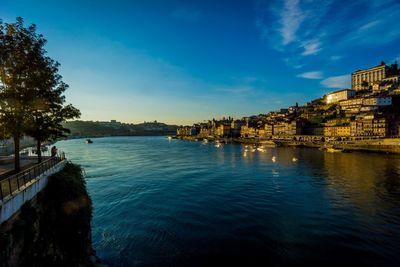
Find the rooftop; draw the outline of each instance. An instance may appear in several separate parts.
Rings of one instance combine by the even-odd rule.
[[[366,71],[377,68],[386,67],[386,66],[385,62],[382,61],[379,65],[366,69],[361,69],[353,72],[352,74],[360,72]]]
[[[354,91],[356,90],[345,88],[347,89],[342,89],[332,92],[328,93],[327,95],[328,95],[341,92],[346,91]]]

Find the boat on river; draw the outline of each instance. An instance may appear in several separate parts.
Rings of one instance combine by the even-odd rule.
[[[344,151],[341,149],[331,148],[327,148],[326,151],[330,153],[335,153]]]
[[[94,142],[89,138],[85,140],[85,143],[87,144],[91,144]]]
[[[276,142],[271,140],[263,140],[265,141],[260,141],[260,144],[264,147],[269,147],[271,148],[279,146],[279,143]]]

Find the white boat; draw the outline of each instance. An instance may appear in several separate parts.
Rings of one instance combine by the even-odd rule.
[[[275,141],[266,140],[268,141],[263,141],[260,143],[264,146],[262,147],[271,147],[269,148],[277,147],[277,143],[273,142]]]
[[[276,156],[274,156],[271,158],[272,162],[276,162]]]
[[[295,157],[293,157],[292,160],[293,162],[297,162],[299,160]]]
[[[330,148],[325,149],[328,151],[326,152],[333,153],[342,152],[342,150],[340,149]]]

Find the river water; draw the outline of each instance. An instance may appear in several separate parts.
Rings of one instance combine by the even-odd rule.
[[[110,266],[200,266],[221,265],[294,266],[301,265],[330,266],[400,266],[400,156],[360,153],[329,153],[315,149],[269,148],[264,151],[245,151],[245,147],[237,144],[225,145],[219,148],[210,143],[169,140],[164,137],[111,137],[94,139],[94,144],[85,144],[83,139],[60,141],[55,145],[66,153],[69,159],[85,168],[88,190],[94,203],[93,230],[93,243],[99,257]]]

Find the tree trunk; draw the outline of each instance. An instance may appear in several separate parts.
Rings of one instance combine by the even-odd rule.
[[[18,135],[16,135],[13,137],[14,141],[14,170],[15,172],[19,172],[20,170],[20,136]]]
[[[41,141],[39,140],[37,140],[37,151],[38,163],[41,163],[42,161],[41,145]]]

